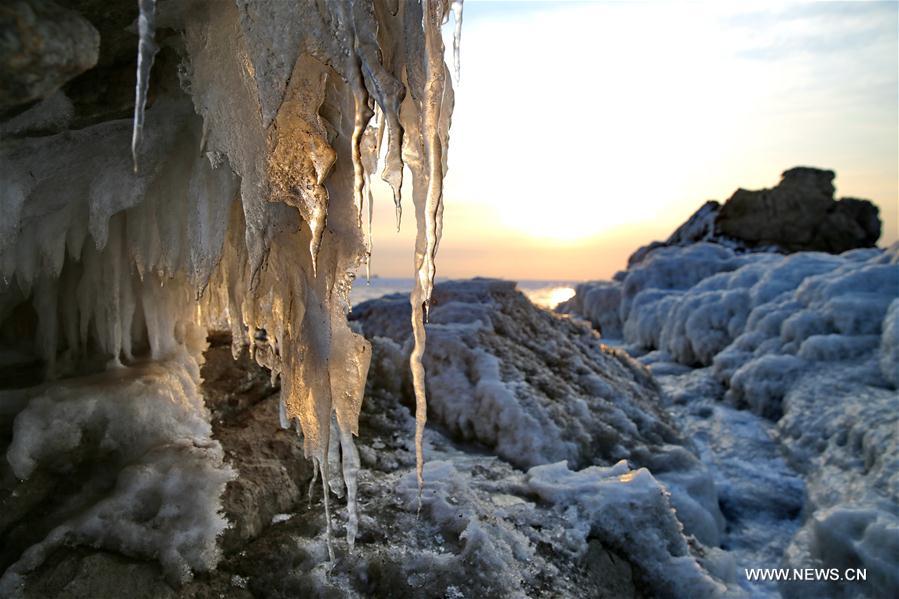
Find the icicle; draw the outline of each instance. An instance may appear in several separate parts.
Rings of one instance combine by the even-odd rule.
[[[424,318],[428,321],[430,301],[436,272],[435,260],[439,239],[443,183],[443,146],[439,135],[440,115],[443,100],[445,83],[445,66],[443,62],[443,45],[440,32],[441,14],[441,4],[433,0],[423,0],[423,21],[426,59],[425,64],[425,97],[423,102],[424,140],[428,174],[428,185],[425,218],[427,247],[422,267],[425,271],[419,270],[419,277],[424,282]]]
[[[371,174],[377,170],[377,166],[383,134],[383,112],[376,105],[374,115],[375,123],[368,126],[361,145],[365,149],[362,158],[364,169],[364,185],[363,192],[368,208],[368,225],[366,233],[366,253],[365,257],[366,273],[366,284],[371,285],[371,263],[373,252],[373,234],[372,230],[373,216],[373,195],[371,187]]]
[[[368,189],[368,185],[366,185],[368,204],[368,228],[367,233],[366,262],[366,283],[369,287],[371,284],[371,265],[373,249],[373,240],[372,228],[373,216],[373,198],[371,193]]]
[[[321,473],[325,514],[326,524],[326,540],[330,561],[334,562],[335,556],[332,540],[333,536],[330,511],[329,490],[329,466],[327,458],[319,461]]]
[[[326,457],[329,468],[329,472],[335,472],[339,473],[341,470],[341,446],[340,431],[337,424],[336,418],[332,415],[330,426],[329,440]],[[341,498],[344,496],[344,490],[343,481],[340,476],[331,476],[327,483],[330,490],[336,497]]]
[[[442,3],[434,0],[422,0],[422,22],[425,50],[423,91],[424,95],[421,102],[420,129],[424,147],[427,189],[424,197],[418,196],[415,201],[421,213],[418,219],[419,230],[416,241],[416,284],[410,296],[414,345],[410,360],[416,403],[416,471],[419,488],[419,507],[423,485],[423,438],[427,415],[427,404],[424,367],[422,361],[426,344],[425,325],[436,273],[435,258],[442,227],[442,193],[444,166],[443,153],[443,141],[440,136],[441,116],[446,88],[446,73],[442,57],[444,49],[439,27],[443,21]]]
[[[425,372],[422,360],[425,350],[426,338],[423,307],[424,303],[422,286],[419,281],[413,289],[410,299],[412,307],[412,324],[414,340],[414,345],[410,360],[410,367],[413,378],[413,387],[416,405],[415,417],[416,421],[415,438],[416,460],[416,471],[419,490],[419,508],[421,500],[421,494],[423,487],[423,438],[427,417],[427,405],[425,383]]]
[[[109,224],[109,237],[107,243],[107,248],[110,259],[109,267],[103,270],[104,281],[108,294],[106,301],[107,316],[106,321],[109,328],[107,337],[105,341],[106,350],[113,355],[107,366],[111,368],[121,368],[123,365],[120,358],[121,354],[124,328],[120,312],[123,266],[122,261],[127,255],[123,248],[122,241],[122,219],[120,215],[112,219]]]
[[[145,111],[149,83],[150,73],[158,47],[155,42],[155,22],[156,0],[138,0],[139,10],[138,26],[139,35],[136,82],[136,89],[132,139],[132,152],[134,173],[138,174],[138,152],[142,141]]]
[[[464,0],[453,0],[451,7],[454,17],[453,57],[454,61],[454,71],[456,84],[460,81],[460,67],[461,63],[460,58],[460,53],[461,37],[463,17],[463,4]]]
[[[363,137],[366,132],[368,124],[374,114],[369,105],[369,96],[364,84],[358,59],[355,52],[350,52],[349,69],[351,76],[350,82],[354,99],[354,128],[351,140],[352,159],[354,176],[353,181],[354,202],[357,208],[358,224],[361,230],[363,224],[365,173],[362,148]]]
[[[44,361],[47,379],[56,378],[56,362],[58,319],[57,296],[57,279],[42,275],[36,282],[34,292],[32,296],[32,302],[37,318],[37,325],[35,333],[35,340],[40,356]]]
[[[315,486],[318,480],[319,476],[319,472],[317,464],[317,459],[313,457],[313,477],[309,485],[307,493],[308,505],[311,509],[312,504]]]
[[[357,487],[357,476],[360,465],[359,455],[354,443],[351,432],[340,430],[340,437],[342,458],[343,476],[346,487],[348,520],[346,527],[347,542],[351,551],[354,546],[355,540],[358,530]]]
[[[308,223],[310,228],[311,236],[309,248],[313,274],[313,278],[317,276],[318,258],[326,223],[327,213],[326,209],[314,208],[313,213]]]

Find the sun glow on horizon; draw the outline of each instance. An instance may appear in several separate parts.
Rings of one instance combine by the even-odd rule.
[[[489,24],[490,36],[481,31],[477,22],[466,33],[466,55],[478,58],[478,64],[468,69],[458,94],[447,196],[486,199],[504,226],[532,238],[568,242],[594,237],[615,228],[636,223],[669,212],[672,196],[698,203],[701,189],[689,186],[689,174],[713,161],[762,93],[756,88],[735,96],[729,90],[759,74],[760,64],[731,70],[729,56],[708,49],[727,46],[726,33],[714,28],[714,14],[699,14],[663,4],[638,9],[611,5],[580,4]],[[478,168],[468,158],[481,155],[472,145],[494,142],[490,169]],[[514,62],[492,49],[500,38],[514,46]],[[484,94],[483,89],[517,89],[524,95]],[[545,103],[538,105],[530,96],[540,92]],[[489,129],[469,127],[469,123],[491,124]]]

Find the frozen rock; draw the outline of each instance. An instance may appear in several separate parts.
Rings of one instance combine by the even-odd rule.
[[[166,582],[156,564],[101,550],[61,547],[39,568],[25,577],[25,597],[109,596],[111,591],[130,596],[344,596],[348,595],[471,596],[591,596],[615,599],[652,595],[690,597],[694,592],[725,589],[726,560],[683,534],[664,485],[644,470],[632,470],[625,464],[574,471],[561,463],[519,471],[503,460],[460,445],[433,428],[426,430],[425,485],[419,502],[414,442],[410,434],[416,424],[403,398],[411,393],[400,381],[407,369],[377,348],[394,344],[384,337],[377,343],[357,445],[365,468],[358,473],[361,493],[359,531],[352,553],[343,542],[335,543],[336,559],[330,564],[318,486],[308,500],[305,491],[313,472],[297,459],[303,441],[285,431],[270,435],[278,426],[277,403],[264,373],[243,355],[234,363],[222,338],[206,353],[204,395],[213,415],[213,429],[237,475],[224,494],[223,509],[239,535],[226,530],[222,545],[224,555],[216,571],[195,578],[177,590]],[[338,530],[347,520],[344,499],[334,506]],[[295,515],[287,520],[276,516],[285,510]]]
[[[848,569],[854,570],[853,577],[862,572],[865,578],[860,581],[848,580],[836,581],[787,582],[780,585],[784,597],[807,597],[810,592],[830,597],[887,596],[899,586],[895,557],[899,551],[899,521],[894,514],[887,514],[875,507],[854,507],[841,506],[816,512],[788,549],[786,555],[786,565],[796,568],[836,568],[841,576]]]
[[[725,479],[717,478],[731,530],[744,530],[738,542],[748,557],[766,555],[779,547],[784,551],[785,564],[794,567],[861,567],[871,572],[866,592],[884,594],[894,583],[888,574],[898,568],[892,552],[892,531],[897,527],[899,438],[896,416],[899,404],[895,389],[896,299],[899,282],[896,245],[886,249],[858,249],[834,255],[815,252],[739,254],[727,247],[701,242],[687,247],[665,246],[654,250],[610,285],[620,285],[621,299],[612,309],[622,321],[625,347],[645,355],[641,359],[663,378],[663,387],[676,390],[693,375],[675,366],[703,367],[700,387],[695,391],[678,390],[673,401],[684,405],[681,423],[716,417],[718,426],[683,425],[688,430],[703,430],[714,439],[723,437],[718,427],[740,427],[723,436],[740,436],[745,427],[723,407],[708,404],[717,400],[776,421],[773,430],[789,465],[805,482],[802,517],[788,546],[751,539],[761,529],[777,538],[790,528],[785,514],[796,513],[799,492],[781,493],[784,503],[764,491],[760,501],[737,498]],[[739,474],[741,457],[723,448],[702,451],[710,443],[697,439],[703,458],[730,461],[712,470],[729,477]],[[824,201],[831,192],[828,179],[803,173],[794,183]],[[578,312],[596,321],[613,318],[596,313],[601,302],[588,303],[590,284],[581,288]],[[794,487],[789,477],[760,475],[757,480],[773,489]],[[828,587],[834,596],[852,596],[859,587],[844,584]],[[745,526],[746,515],[755,512],[758,525]],[[800,586],[785,585],[785,592],[801,593]],[[769,509],[783,503],[780,515]],[[758,497],[753,490],[744,497]]]
[[[528,485],[541,499],[555,505],[575,522],[629,557],[632,562],[638,564],[645,574],[655,581],[656,590],[665,589],[661,594],[679,597],[699,596],[708,597],[723,595],[728,588],[701,567],[692,554],[668,503],[666,490],[644,469],[632,471],[622,462],[610,468],[590,467],[579,472],[571,472],[564,463],[537,466],[528,471]]]
[[[645,370],[619,350],[604,346],[587,327],[535,307],[510,282],[486,279],[440,283],[435,289],[428,334],[431,340],[423,361],[428,368],[429,418],[459,441],[478,443],[519,468],[566,460],[575,468],[630,460],[634,465],[647,467],[671,489],[673,503],[687,531],[705,543],[718,545],[722,523],[713,482],[661,408],[657,388]],[[375,345],[372,377],[377,385],[395,385],[409,348],[408,305],[398,295],[357,305],[351,316]]]
[[[577,284],[575,291],[575,296],[555,308],[560,313],[577,315],[589,321],[594,328],[598,330],[603,338],[618,339],[622,338],[622,326],[618,310],[621,300],[621,285],[613,281],[597,281]]]
[[[228,481],[234,478],[234,471],[225,464],[221,445],[212,439],[206,412],[197,389],[200,374],[192,357],[184,353],[163,362],[152,362],[130,368],[14,392],[21,409],[16,415],[6,456],[13,475],[24,482],[4,488],[4,573],[0,582],[4,595],[14,591],[27,573],[39,566],[49,554],[64,544],[82,544],[105,547],[131,556],[159,559],[170,582],[189,580],[192,571],[205,571],[215,567],[219,554],[217,538],[227,525],[220,512],[220,497]]]
[[[813,369],[799,377],[786,393],[783,402],[784,415],[776,425],[789,461],[805,476],[808,494],[805,509],[808,516],[786,553],[786,563],[795,567],[850,567],[867,568],[869,576],[865,591],[875,595],[886,594],[896,585],[895,576],[899,562],[896,551],[899,527],[899,433],[899,401],[894,390],[870,384],[870,376],[877,372],[875,363],[866,367],[848,362],[828,362],[823,369]],[[850,584],[835,585],[846,596],[851,596],[858,588]]]

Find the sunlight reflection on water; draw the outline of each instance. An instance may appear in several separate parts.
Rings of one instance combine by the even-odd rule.
[[[545,308],[551,309],[573,296],[575,283],[571,282],[549,281],[522,281],[517,284],[518,289],[528,297],[535,305]],[[365,277],[360,277],[355,281],[350,294],[350,300],[352,305],[394,293],[410,293],[414,280],[410,278],[372,278],[370,285],[366,284]]]
[[[546,308],[551,309],[574,296],[575,292],[573,285],[565,284],[556,284],[534,288],[530,288],[524,287],[526,284],[519,284],[519,288],[535,305]]]

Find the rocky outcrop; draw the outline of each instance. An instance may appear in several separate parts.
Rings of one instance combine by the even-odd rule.
[[[804,167],[797,167],[783,172],[781,183],[773,188],[754,191],[739,189],[721,208],[715,221],[716,232],[740,240],[750,247],[775,246],[787,252],[804,251],[819,251],[838,253],[859,248],[874,247],[880,236],[881,228],[877,207],[869,201],[850,198],[834,200],[833,171]]]
[[[807,167],[795,167],[784,172],[780,183],[772,188],[753,191],[740,188],[723,204],[713,200],[707,201],[663,242],[655,241],[638,249],[629,257],[627,267],[634,267],[659,248],[706,242],[719,244],[739,252],[754,251],[773,251],[783,253],[803,251],[818,251],[837,254],[854,249],[874,247],[881,234],[881,224],[878,207],[868,200],[852,198],[834,199],[833,171]]]
[[[0,116],[9,109],[49,96],[69,80],[94,66],[98,59],[100,36],[91,23],[76,12],[62,7],[48,0],[14,0],[0,7]]]

